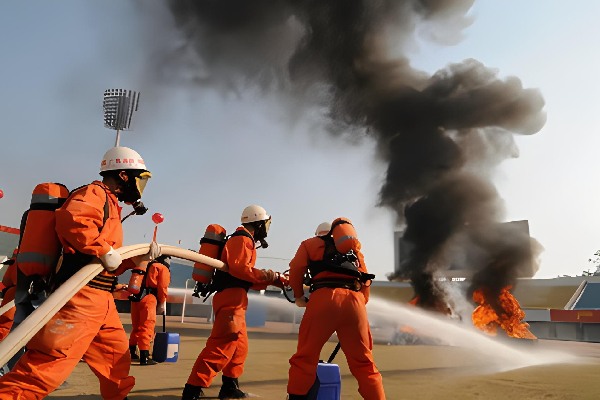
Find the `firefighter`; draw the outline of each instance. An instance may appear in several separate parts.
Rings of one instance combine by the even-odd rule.
[[[216,271],[212,282],[213,288],[217,293],[213,296],[214,325],[205,347],[198,357],[183,391],[182,400],[189,400],[204,397],[203,388],[208,388],[218,372],[223,371],[221,388],[218,397],[222,399],[234,399],[245,398],[246,394],[239,389],[238,378],[242,375],[248,350],[248,344],[245,319],[248,302],[247,293],[249,289],[262,290],[272,284],[283,287],[284,281],[273,271],[254,268],[256,260],[256,242],[263,248],[269,246],[265,240],[271,223],[271,218],[261,206],[248,206],[243,212],[241,219],[242,224],[226,243],[220,259],[229,266],[229,272]]]
[[[69,375],[82,358],[89,366],[100,381],[101,396],[108,400],[123,400],[133,387],[136,380],[129,375],[130,357],[126,335],[116,309],[112,293],[118,275],[137,264],[157,258],[160,254],[160,248],[153,242],[148,254],[124,262],[116,249],[121,248],[123,237],[119,201],[132,204],[139,200],[150,176],[140,155],[132,149],[116,146],[105,154],[100,170],[103,181],[96,181],[73,192],[61,208],[56,211],[56,232],[63,246],[63,255],[53,279],[53,285],[63,284],[82,267],[98,257],[105,269],[75,294],[41,330],[27,343],[27,351],[9,373],[0,378],[0,399],[42,399],[59,386]]]
[[[166,305],[168,293],[168,287],[170,283],[170,256],[161,256],[148,264],[147,270],[142,284],[142,288],[138,294],[129,296],[131,303],[131,308],[132,330],[129,341],[129,348],[132,360],[139,359],[141,365],[154,365],[158,363],[149,357],[150,345],[155,333],[156,315],[163,315],[166,311]],[[136,353],[136,346],[141,350],[139,358]]]
[[[0,307],[2,307],[15,299],[17,274],[16,257],[19,249],[15,249],[11,258],[3,263],[7,268],[2,279],[2,285],[4,288],[2,289],[3,295],[2,301]],[[15,312],[15,307],[13,307],[0,316],[0,341],[4,339],[9,333],[13,324]]]
[[[289,283],[294,292],[295,302],[298,307],[307,307],[300,326],[297,351],[290,360],[290,365],[288,386],[289,400],[308,400],[308,393],[316,379],[316,372],[321,349],[335,331],[345,355],[351,372],[358,381],[360,395],[366,400],[385,400],[381,376],[375,365],[372,354],[372,342],[366,308],[369,296],[369,289],[364,278],[372,279],[374,275],[368,275],[363,255],[359,250],[355,253],[356,259],[338,253],[332,236],[330,223],[321,223],[317,229],[316,236],[302,242],[290,264],[290,276]],[[304,296],[303,282],[305,274],[310,271],[312,277],[310,302]]]
[[[63,204],[69,194],[68,190],[64,185],[57,183],[40,183],[34,188],[29,209],[22,215],[18,245],[19,249],[16,260],[16,266],[15,311],[11,331],[15,330],[26,318],[47,299],[47,283],[46,279],[57,262],[60,255],[62,246],[54,230],[56,224],[55,211]],[[2,373],[9,371],[26,351],[24,346],[12,357],[2,369]]]

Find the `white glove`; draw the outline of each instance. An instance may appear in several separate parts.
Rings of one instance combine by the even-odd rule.
[[[148,253],[144,255],[138,256],[132,258],[134,263],[139,266],[142,262],[149,262],[155,259],[161,255],[161,249],[159,245],[155,242],[152,242],[150,245],[149,251]]]
[[[115,270],[119,267],[122,262],[122,258],[120,254],[115,250],[111,247],[108,253],[100,257],[100,259],[104,267],[107,271],[111,272]]]
[[[165,314],[166,310],[166,302],[162,303],[157,306],[157,314],[160,315]]]
[[[155,242],[152,242],[150,245],[149,251],[146,256],[148,257],[148,262],[157,258],[162,254],[162,250],[159,245]]]
[[[300,307],[302,308],[307,307],[307,302],[306,297],[302,296],[302,297],[295,298],[295,302],[296,306]]]

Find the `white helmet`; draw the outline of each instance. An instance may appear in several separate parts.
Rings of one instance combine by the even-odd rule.
[[[316,236],[324,236],[330,233],[330,232],[332,228],[332,223],[330,222],[324,222],[320,224],[319,224],[315,233]]]
[[[267,214],[265,209],[261,207],[256,205],[251,205],[253,206],[246,207],[243,212],[241,218],[241,222],[242,224],[255,222],[260,221],[265,221],[270,220],[271,216]]]
[[[141,156],[135,151],[126,147],[114,147],[105,153],[101,165],[100,172],[116,170],[123,170],[134,169],[148,171]]]

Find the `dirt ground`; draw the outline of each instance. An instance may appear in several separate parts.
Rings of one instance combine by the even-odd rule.
[[[600,344],[540,341],[536,346],[564,351],[581,356],[581,363],[539,366],[499,373],[485,373],[488,366],[486,360],[469,350],[461,348],[440,346],[398,346],[376,345],[374,351],[376,363],[383,376],[387,400],[406,399],[484,399],[488,400],[505,399],[600,399]],[[291,326],[272,324],[266,328],[252,329],[249,334],[250,350],[244,374],[240,380],[241,389],[267,400],[282,400],[286,398],[288,360],[295,350],[296,336],[290,333]],[[136,379],[136,385],[129,395],[130,399],[151,399],[174,400],[181,398],[181,392],[197,356],[202,349],[210,332],[211,325],[199,321],[181,324],[176,317],[171,317],[168,323],[170,332],[179,332],[181,336],[179,359],[177,363],[146,366],[132,365],[131,373]],[[85,400],[100,399],[98,382],[85,363],[80,363],[68,380],[69,388],[50,394],[55,399],[70,399]],[[357,391],[357,385],[349,371],[342,352],[335,361],[340,364],[342,375],[342,400],[361,399]],[[208,396],[217,396],[221,377],[217,377],[212,387],[205,391]],[[330,341],[324,348],[321,358],[326,358],[336,345]],[[122,315],[126,330],[130,329],[128,315]]]

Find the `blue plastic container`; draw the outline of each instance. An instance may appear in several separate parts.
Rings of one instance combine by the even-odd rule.
[[[340,400],[341,392],[341,376],[339,367],[337,364],[323,363],[319,363],[317,369],[317,374],[320,386],[319,388],[317,400]]]
[[[175,363],[178,359],[180,337],[178,333],[169,333],[165,331],[165,316],[163,313],[163,332],[156,334],[154,342],[152,357],[153,360],[161,363],[164,362],[168,362]]]
[[[152,359],[158,362],[168,362],[175,363],[178,359],[179,346],[180,342],[180,337],[178,333],[169,333],[166,332],[162,333],[157,333],[154,341],[154,345],[153,350]]]

